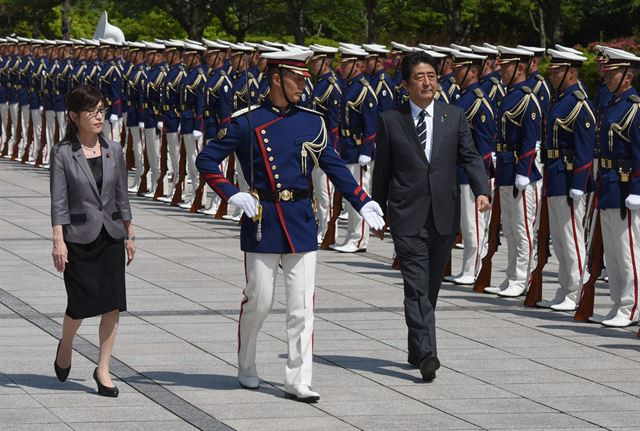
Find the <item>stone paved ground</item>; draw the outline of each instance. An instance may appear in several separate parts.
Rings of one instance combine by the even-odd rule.
[[[259,391],[242,390],[235,381],[236,331],[243,279],[243,257],[238,247],[239,226],[134,197],[132,202],[137,233],[138,255],[127,271],[128,312],[123,314],[112,367],[121,395],[117,400],[96,396],[91,374],[97,358],[97,318],[87,319],[76,338],[71,375],[66,383],[58,383],[51,368],[66,302],[63,282],[51,263],[48,172],[0,159],[0,430],[134,429],[173,430],[193,429],[290,430],[587,429],[638,430],[640,422],[640,341],[636,337],[637,328],[613,329],[573,321],[571,315],[522,307],[522,299],[503,299],[472,293],[470,289],[443,284],[437,315],[439,350],[442,366],[435,381],[427,385],[407,365],[400,273],[390,269],[391,242],[372,240],[367,254],[345,255],[320,251],[317,272],[314,385],[322,400],[313,406],[283,399],[285,339],[283,287],[280,279],[273,313],[268,318],[259,339],[258,367],[263,383]],[[545,298],[553,295],[557,265],[553,257],[545,272]],[[605,283],[597,288],[596,311],[608,311],[608,294]],[[506,252],[501,249],[494,264],[493,282],[499,282]],[[461,251],[454,251],[454,271],[460,264]]]

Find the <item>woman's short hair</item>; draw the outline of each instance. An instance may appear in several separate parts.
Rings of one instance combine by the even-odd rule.
[[[77,113],[91,109],[97,106],[100,101],[101,101],[105,104],[104,98],[101,92],[94,86],[85,84],[74,87],[67,96],[66,104],[68,111],[72,111]]]
[[[438,68],[437,61],[430,55],[423,51],[414,51],[407,55],[402,59],[401,66],[402,79],[408,81],[412,73],[415,66],[421,63],[425,63],[433,67],[437,74]]]

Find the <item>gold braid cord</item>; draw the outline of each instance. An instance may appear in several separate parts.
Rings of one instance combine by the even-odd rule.
[[[311,141],[307,141],[303,142],[301,152],[301,164],[302,172],[305,176],[307,172],[307,157],[310,153],[315,167],[319,167],[318,155],[327,147],[327,136],[326,127],[323,119],[320,116],[321,125],[320,129],[316,137]]]

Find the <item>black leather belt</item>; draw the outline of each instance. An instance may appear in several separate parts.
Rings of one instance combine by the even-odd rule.
[[[310,194],[309,190],[305,189],[284,189],[273,192],[275,191],[265,190],[257,190],[260,200],[272,202],[283,201],[293,201],[305,199],[309,198]]]

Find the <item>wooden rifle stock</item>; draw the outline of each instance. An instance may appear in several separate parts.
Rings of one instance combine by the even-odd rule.
[[[186,148],[182,137],[181,135],[180,140],[179,169],[178,179],[175,183],[174,188],[174,192],[170,206],[178,206],[182,201],[182,192],[185,180],[186,172]]]
[[[538,258],[537,265],[530,275],[530,281],[527,294],[523,304],[528,307],[535,307],[537,303],[542,300],[542,277],[543,269],[547,262],[549,257],[549,240],[550,234],[548,206],[548,198],[544,196],[541,203],[540,224],[538,234],[537,254]]]
[[[235,174],[235,154],[233,153],[228,156],[228,158],[226,175],[226,179],[232,183],[233,183]],[[216,219],[223,219],[223,216],[227,213],[228,207],[228,203],[222,199],[221,200],[216,213],[214,217]]]
[[[336,236],[337,222],[339,216],[342,210],[342,196],[340,192],[335,188],[333,199],[333,211],[327,225],[327,230],[324,237],[319,249],[329,249],[330,245],[335,243]]]
[[[579,321],[586,321],[593,315],[595,294],[595,284],[602,271],[604,254],[602,233],[601,228],[600,213],[596,207],[597,214],[592,238],[589,245],[590,274],[589,278],[582,286],[579,299],[579,304],[574,316],[574,320]]]
[[[484,293],[484,288],[491,286],[491,278],[492,266],[491,261],[499,246],[500,224],[501,217],[500,196],[499,188],[496,186],[492,204],[492,210],[489,227],[488,236],[488,247],[486,255],[482,259],[482,266],[474,284],[473,291],[475,292]]]
[[[161,132],[162,136],[161,138],[160,159],[160,174],[157,182],[153,199],[155,202],[159,198],[164,196],[164,180],[166,176],[168,169],[167,165],[168,161],[168,146],[166,134],[163,128]]]
[[[197,213],[198,210],[202,208],[202,204],[204,189],[206,185],[206,181],[204,175],[201,174],[199,177],[199,183],[194,196],[191,207],[189,211],[191,213]]]

